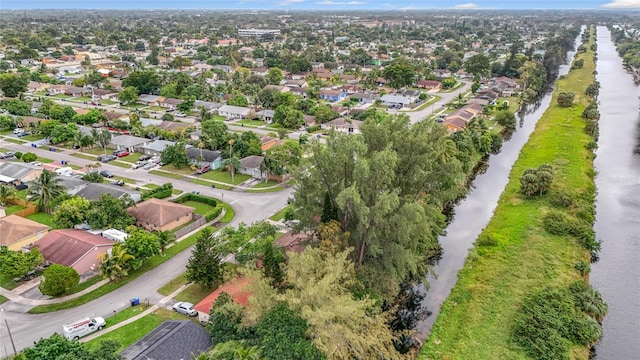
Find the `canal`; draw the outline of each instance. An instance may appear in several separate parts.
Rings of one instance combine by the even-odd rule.
[[[455,216],[446,229],[446,234],[438,238],[443,250],[443,256],[433,268],[433,273],[427,276],[429,286],[422,304],[431,314],[416,326],[416,338],[425,339],[428,335],[440,311],[441,306],[457,281],[457,273],[463,267],[465,259],[474,242],[483,229],[487,225],[493,214],[500,196],[507,184],[510,171],[524,145],[533,131],[537,122],[548,107],[552,97],[552,87],[537,101],[524,106],[516,115],[518,119],[518,127],[509,140],[504,142],[501,152],[489,157],[487,170],[475,178],[466,197],[455,206]],[[570,69],[569,64],[576,52],[570,51],[567,55],[567,63],[559,67],[558,76],[566,75]],[[581,33],[575,41],[575,49],[581,42]]]
[[[599,262],[592,265],[590,280],[593,286],[600,291],[610,309],[603,323],[603,336],[596,348],[596,354],[598,359],[640,359],[640,146],[639,87],[634,84],[632,75],[626,71],[611,39],[609,30],[605,27],[597,27],[598,54],[597,79],[601,85],[599,98],[601,118],[599,123],[600,131],[597,154],[594,165],[598,174],[596,181],[598,192],[595,231],[602,244]]]

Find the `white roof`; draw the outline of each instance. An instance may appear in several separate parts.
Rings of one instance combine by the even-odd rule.
[[[411,101],[407,98],[403,96],[393,95],[384,95],[379,99],[383,102],[389,102],[396,103],[409,104]]]
[[[248,115],[250,111],[250,109],[245,107],[234,106],[230,105],[224,105],[218,109],[219,112],[223,112],[235,114]]]
[[[1,175],[0,176],[0,182],[8,183],[13,181],[16,179],[7,176]]]

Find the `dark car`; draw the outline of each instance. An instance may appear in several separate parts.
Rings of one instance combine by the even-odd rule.
[[[145,155],[140,156],[138,160],[141,161],[145,161],[151,159],[152,156],[150,155],[145,154]]]
[[[117,156],[111,155],[101,155],[99,156],[98,157],[98,161],[100,161],[106,163],[113,160],[117,159]]]
[[[99,174],[104,177],[111,178],[114,176],[110,171],[106,170],[101,170]]]
[[[15,189],[18,191],[23,190],[28,188],[27,184],[21,183],[17,185],[16,184]]]
[[[31,270],[26,273],[21,277],[18,277],[14,278],[14,280],[15,282],[26,281],[34,279],[37,275],[35,270]]]

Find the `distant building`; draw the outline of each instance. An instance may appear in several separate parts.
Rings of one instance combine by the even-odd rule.
[[[280,34],[280,30],[270,29],[239,29],[237,34],[241,37],[245,37],[260,38],[266,35],[270,35],[275,36]]]

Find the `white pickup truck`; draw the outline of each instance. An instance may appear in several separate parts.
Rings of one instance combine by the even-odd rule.
[[[77,340],[82,337],[94,332],[100,330],[106,326],[105,318],[99,317],[93,318],[86,318],[63,325],[63,335],[69,340]]]

